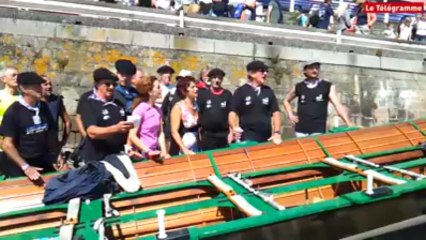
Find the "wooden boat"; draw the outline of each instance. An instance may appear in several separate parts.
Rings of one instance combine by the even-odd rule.
[[[40,239],[44,237],[65,237],[79,236],[85,239],[95,239],[104,235],[111,239],[156,239],[158,224],[156,211],[163,208],[166,212],[165,225],[169,236],[180,236],[184,239],[224,238],[261,239],[249,236],[260,236],[269,231],[276,232],[276,237],[268,235],[268,239],[292,238],[302,235],[303,239],[318,238],[330,239],[339,238],[420,215],[424,204],[410,207],[404,202],[415,202],[426,195],[426,180],[413,180],[413,173],[424,175],[426,159],[418,144],[425,141],[426,119],[390,125],[284,141],[281,145],[261,144],[200,153],[194,156],[179,156],[161,164],[154,162],[141,162],[135,164],[143,190],[133,194],[120,194],[109,200],[96,200],[86,203],[42,206],[43,188],[25,179],[8,180],[0,183],[0,205],[4,213],[0,214],[0,239]],[[318,233],[320,229],[313,219],[324,214],[330,218],[320,226],[330,224],[342,214],[353,222],[365,221],[355,227],[349,224],[331,236]],[[394,209],[400,209],[398,217],[385,218],[379,221],[367,221],[360,211],[378,212],[388,202]],[[372,171],[376,172],[375,187],[386,186],[387,193],[382,196],[370,196],[365,194],[367,187],[367,176]],[[373,166],[351,160],[351,156],[379,165]],[[110,205],[119,214],[106,214],[105,205]],[[309,228],[312,235],[303,235],[301,230]],[[401,171],[388,170],[383,166],[394,166]],[[46,181],[53,176],[45,176]]]

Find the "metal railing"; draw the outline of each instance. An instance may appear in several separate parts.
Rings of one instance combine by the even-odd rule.
[[[243,22],[233,19],[224,19],[218,20],[217,18],[198,16],[184,16],[182,12],[178,17],[174,14],[154,9],[148,9],[96,3],[69,1],[31,0],[1,0],[0,7],[18,9],[30,11],[38,11],[77,15],[81,16],[105,19],[119,19],[125,21],[131,21],[148,22],[184,28],[206,29],[231,32],[258,34],[289,39],[312,41],[327,43],[335,43],[344,45],[363,46],[373,48],[387,48],[395,50],[401,50],[417,52],[426,50],[426,45],[414,45],[406,43],[399,43],[394,41],[362,36],[349,36],[331,33],[312,31],[299,29],[285,28],[264,23]]]

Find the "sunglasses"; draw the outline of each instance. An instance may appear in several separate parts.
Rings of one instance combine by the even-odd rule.
[[[101,85],[103,84],[107,87],[111,87],[112,85],[114,87],[118,84],[115,82],[102,82]]]

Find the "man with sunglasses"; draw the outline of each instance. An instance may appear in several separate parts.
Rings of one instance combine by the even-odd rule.
[[[229,125],[234,136],[237,140],[239,139],[260,142],[271,140],[276,144],[280,144],[282,141],[280,130],[281,124],[281,118],[276,98],[272,89],[264,84],[268,73],[268,66],[261,61],[251,61],[246,67],[249,82],[235,90],[231,103],[231,109],[229,115]],[[272,117],[272,127],[271,124],[271,115]]]
[[[232,97],[232,93],[228,90],[222,87],[222,82],[225,75],[224,71],[218,68],[214,68],[209,71],[208,75],[209,81],[211,84],[206,90],[200,91],[197,100],[200,117],[199,119],[201,127],[201,144],[202,150],[210,150],[220,148],[224,148],[228,146],[229,125],[227,121]]]
[[[328,111],[328,105],[329,101],[332,103],[337,113],[348,126],[352,126],[347,114],[337,97],[335,85],[319,77],[320,69],[320,61],[309,61],[303,64],[303,72],[306,78],[301,82],[297,83],[292,89],[286,97],[283,102],[287,115],[290,121],[295,127],[295,133],[296,137],[305,137],[311,135],[321,134],[326,132],[326,126]],[[297,115],[294,115],[291,103],[296,97],[298,100]]]
[[[60,148],[54,123],[49,108],[45,102],[41,101],[42,95],[42,84],[44,80],[34,72],[26,72],[18,74],[17,81],[22,96],[9,107],[4,116],[0,130],[0,134],[4,137],[3,148],[7,156],[1,167],[5,174],[9,177],[27,176],[30,180],[36,180],[40,178],[40,173],[45,173],[59,170],[64,166],[63,161],[59,156]]]
[[[95,86],[93,93],[88,98],[86,102],[81,108],[80,112],[84,127],[87,134],[81,147],[81,156],[85,162],[92,161],[98,161],[103,159],[110,154],[117,154],[123,151],[126,143],[129,130],[133,128],[133,123],[127,122],[126,119],[125,105],[114,97],[115,88],[118,80],[117,76],[105,68],[99,68],[94,71],[93,75]]]

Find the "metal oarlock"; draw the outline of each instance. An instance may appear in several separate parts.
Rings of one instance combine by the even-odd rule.
[[[159,231],[158,236],[159,239],[166,239],[167,237],[166,231],[165,228],[165,212],[167,212],[163,209],[161,209],[156,211],[158,222],[158,227]]]
[[[108,240],[108,239],[105,235],[105,225],[104,227],[105,219],[103,218],[99,218],[94,224],[94,225],[93,229],[98,232],[99,240]]]
[[[285,210],[285,207],[275,202],[274,199],[273,194],[265,193],[263,193],[257,190],[252,187],[253,183],[248,179],[242,179],[241,173],[230,173],[232,174],[228,174],[228,177],[245,188],[247,190],[257,196],[270,205],[275,208],[279,210]]]
[[[107,218],[115,216],[119,216],[120,214],[117,210],[111,207],[110,200],[112,196],[112,194],[105,194],[103,195],[104,205],[105,217]]]

